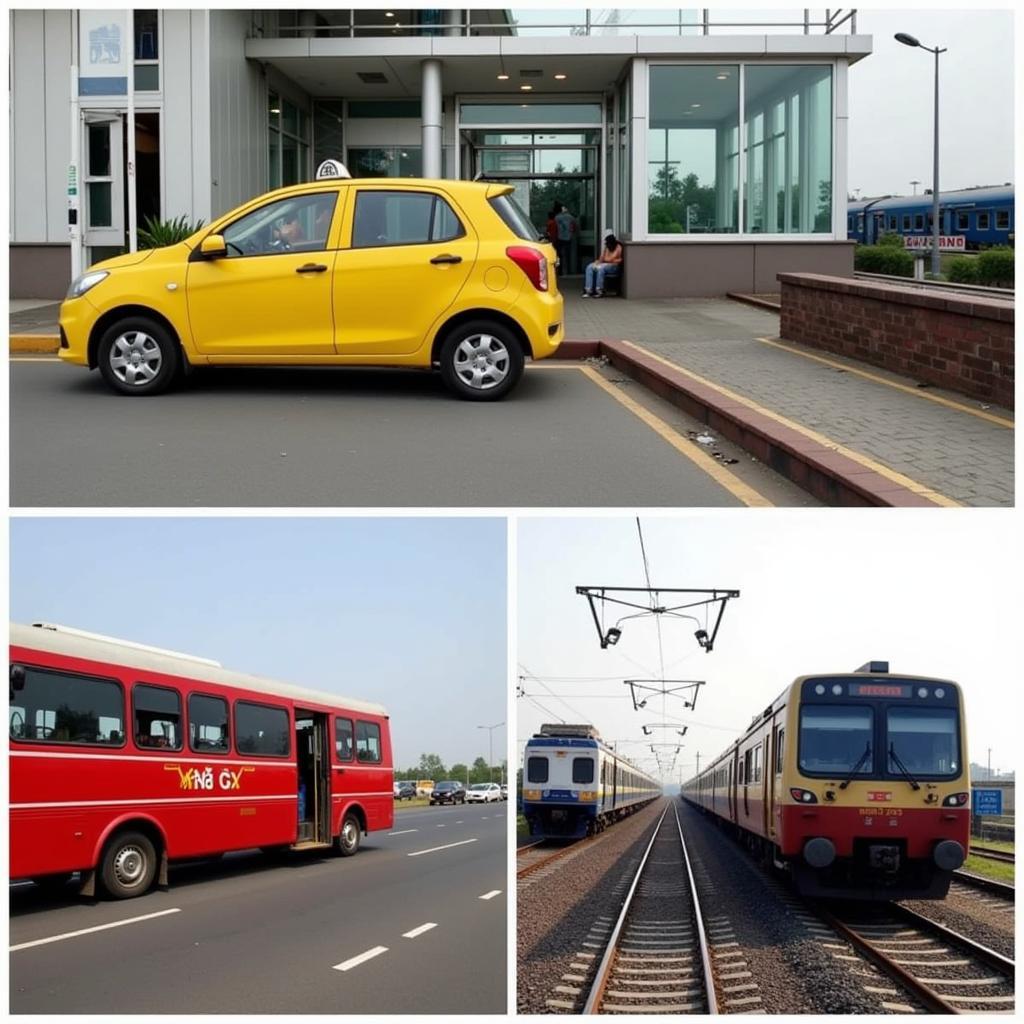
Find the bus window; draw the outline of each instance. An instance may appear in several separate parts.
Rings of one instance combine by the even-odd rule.
[[[357,758],[360,762],[378,763],[381,761],[380,728],[377,724],[357,720],[356,742]]]
[[[224,753],[229,752],[229,738],[228,709],[226,700],[218,697],[192,693],[188,699],[190,746],[193,751]]]
[[[336,755],[338,760],[350,762],[353,758],[353,727],[351,719],[341,718],[335,718],[336,744]]]
[[[238,700],[235,705],[235,722],[236,746],[239,753],[267,756],[287,756],[290,751],[289,715],[284,708],[261,705]]]
[[[182,745],[180,732],[181,712],[180,696],[177,692],[166,688],[136,683],[132,693],[134,717],[134,739],[138,747],[180,750]]]
[[[11,739],[33,741],[118,746],[124,745],[124,705],[122,689],[117,682],[62,672],[25,667],[25,687],[17,693],[18,706],[10,708]]]

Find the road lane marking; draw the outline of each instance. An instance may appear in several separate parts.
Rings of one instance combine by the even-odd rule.
[[[402,934],[404,938],[415,938],[424,933],[437,927],[436,923],[426,923],[408,932]]]
[[[381,946],[377,946],[355,957],[333,966],[332,969],[345,972],[379,955],[388,951],[388,947]]]
[[[816,442],[831,451],[847,457],[884,477],[941,506],[960,507],[962,503],[924,485],[860,452],[840,444],[829,437],[794,420],[790,419],[759,403],[696,373],[636,343],[623,339],[623,343],[702,384],[712,388],[722,395],[760,413]]]
[[[1009,429],[1015,429],[1014,421],[939,395],[932,394],[915,386],[909,386],[823,356],[804,351],[780,340],[757,336],[755,340],[776,348],[843,371],[886,386],[976,417]]]
[[[180,912],[180,908],[172,908],[157,912],[79,930],[15,945],[9,947],[9,953],[29,948],[52,943],[72,938],[160,917]]]
[[[478,899],[483,900],[489,900],[500,894],[501,894],[502,890],[493,890],[478,897]]]
[[[456,819],[455,824],[461,824],[465,822],[462,820],[457,820]]]
[[[407,856],[412,857],[448,849],[477,842],[476,838],[458,842],[424,850],[408,853]]]
[[[722,465],[682,436],[659,417],[616,387],[590,366],[580,367],[581,372],[642,421],[673,448],[706,474],[743,504],[750,507],[772,507],[773,503]]]
[[[410,829],[408,830],[404,830],[392,832],[387,833],[389,836],[393,836],[413,833],[418,831],[418,829]]]
[[[438,824],[434,827],[438,828],[442,828],[447,826],[444,824]]]

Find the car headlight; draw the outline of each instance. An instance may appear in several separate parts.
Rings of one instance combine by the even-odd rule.
[[[70,299],[80,297],[108,276],[110,272],[102,270],[88,272],[80,276],[73,281],[68,291],[66,298]]]

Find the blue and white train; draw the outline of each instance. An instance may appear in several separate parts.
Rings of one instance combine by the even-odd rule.
[[[571,838],[592,835],[649,803],[663,793],[659,782],[617,754],[602,742],[596,729],[588,725],[545,724],[526,744],[523,767],[523,810],[531,835],[543,838]]]

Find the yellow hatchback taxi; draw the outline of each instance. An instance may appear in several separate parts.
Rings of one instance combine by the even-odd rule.
[[[495,400],[507,394],[522,376],[525,360],[550,357],[564,337],[563,303],[554,274],[555,254],[511,196],[512,186],[462,181],[341,178],[280,189],[245,203],[177,245],[119,256],[97,264],[73,282],[60,311],[61,359],[99,371],[109,386],[124,395],[151,395],[164,391],[189,369],[202,366],[377,366],[437,369],[450,391],[469,400]]]

